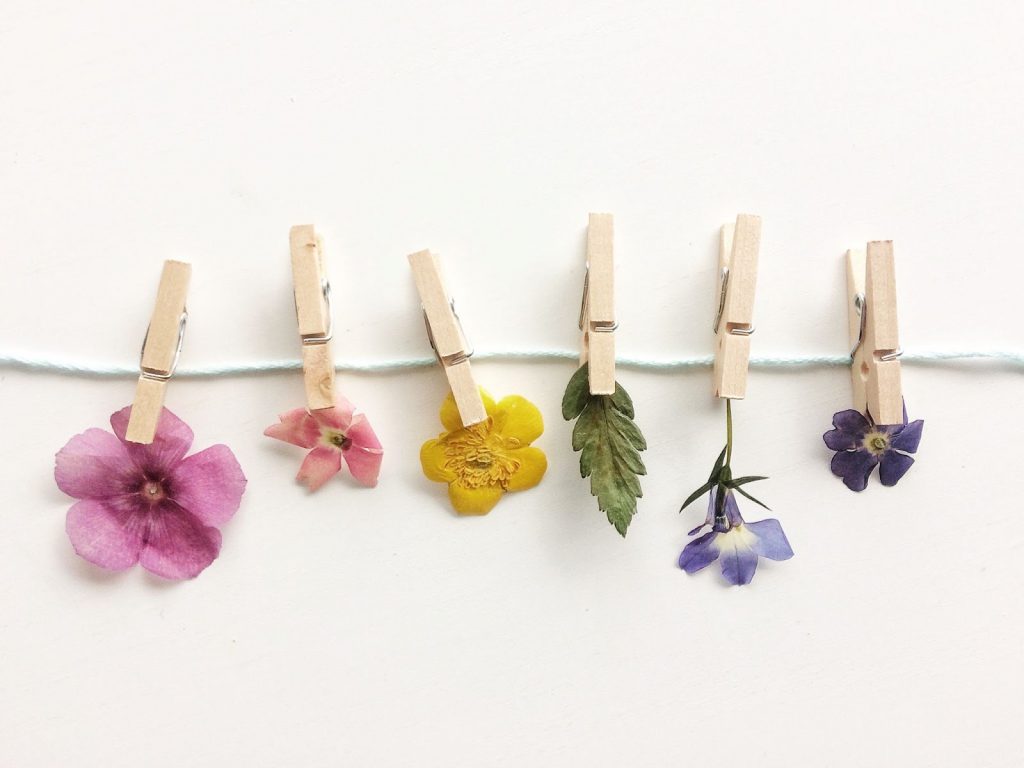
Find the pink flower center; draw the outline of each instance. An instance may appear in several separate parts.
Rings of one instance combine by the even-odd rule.
[[[156,504],[166,498],[166,494],[161,483],[156,481],[148,480],[141,485],[140,494],[145,501],[151,504]]]

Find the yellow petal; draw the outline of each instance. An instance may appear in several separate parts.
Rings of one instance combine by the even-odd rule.
[[[504,398],[496,405],[494,417],[495,431],[501,434],[504,438],[518,440],[521,445],[528,445],[539,437],[543,432],[543,418],[538,408],[529,401],[519,395],[511,395]]]
[[[447,432],[455,431],[463,427],[453,396],[450,391],[442,404],[440,411],[440,419],[442,424]],[[485,407],[485,409],[489,416],[493,415],[495,407],[494,399],[481,387],[479,391]]]
[[[547,460],[545,454],[538,447],[524,447],[510,452],[510,455],[520,462],[520,468],[509,477],[508,491],[516,491],[528,489],[537,485],[543,477],[547,468]]]
[[[496,505],[503,495],[503,490],[496,486],[483,486],[475,488],[467,488],[455,482],[451,482],[449,486],[449,496],[454,509],[461,515],[485,515]]]
[[[420,457],[423,473],[429,479],[436,482],[451,482],[455,475],[445,468],[446,457],[443,446],[439,440],[434,439],[426,441],[421,448]]]

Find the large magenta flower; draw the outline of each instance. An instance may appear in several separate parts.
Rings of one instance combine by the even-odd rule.
[[[264,435],[310,450],[300,468],[296,478],[313,492],[341,471],[343,458],[355,480],[367,487],[376,487],[382,461],[382,446],[365,415],[357,413],[352,403],[342,396],[338,396],[335,407],[310,411],[304,408],[298,408],[279,415],[279,422],[264,430]]]
[[[190,427],[165,408],[161,414],[153,444],[143,445],[124,440],[130,412],[130,405],[110,416],[114,434],[94,427],[72,438],[56,456],[55,480],[62,491],[80,500],[67,511],[66,529],[75,551],[91,563],[110,570],[124,570],[140,562],[145,569],[166,579],[194,578],[220,554],[221,534],[217,527],[227,522],[237,510],[247,481],[230,448],[218,444],[185,458],[194,438]]]

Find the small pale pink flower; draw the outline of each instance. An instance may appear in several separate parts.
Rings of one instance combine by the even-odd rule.
[[[138,563],[150,572],[167,579],[194,578],[219,555],[222,537],[218,527],[227,522],[238,509],[247,480],[229,447],[217,444],[185,458],[194,438],[190,427],[165,408],[161,414],[153,444],[144,445],[124,440],[130,412],[130,406],[111,415],[113,434],[95,427],[73,437],[56,456],[55,479],[60,490],[80,500],[67,511],[66,530],[77,554],[95,565],[111,570],[124,570]]]
[[[296,478],[314,492],[341,470],[343,458],[354,479],[364,486],[373,487],[377,484],[383,453],[381,444],[365,415],[356,413],[353,405],[343,397],[339,397],[336,407],[311,411],[304,408],[295,409],[281,415],[279,423],[269,426],[263,434],[311,450],[302,464]]]

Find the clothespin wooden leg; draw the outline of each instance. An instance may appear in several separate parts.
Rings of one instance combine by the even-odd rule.
[[[332,323],[330,301],[330,286],[326,275],[322,245],[312,225],[298,225],[292,227],[289,234],[296,313],[302,344],[302,358],[307,407],[311,410],[330,408],[335,406],[335,370],[331,351]]]
[[[903,423],[903,403],[897,314],[894,253],[892,241],[874,241],[868,243],[866,252],[854,250],[847,251],[848,305],[850,338],[853,345],[851,375],[855,408],[870,415],[877,424],[889,425]]]
[[[487,419],[487,414],[469,362],[472,352],[469,348],[459,320],[454,310],[454,305],[445,289],[436,256],[428,250],[412,253],[408,257],[421,301],[430,342],[445,373],[463,425],[467,427]]]
[[[591,213],[588,220],[587,241],[587,272],[580,323],[582,335],[581,364],[589,363],[589,390],[592,395],[610,395],[615,393],[615,343],[614,332],[617,327],[614,306],[614,230],[612,213]]]
[[[163,406],[167,383],[174,371],[180,351],[187,317],[185,304],[191,273],[191,264],[169,260],[164,263],[155,306],[144,342],[140,364],[140,374],[126,432],[126,440],[147,445],[153,442]]]
[[[745,397],[750,353],[750,337],[754,330],[752,321],[761,233],[761,218],[754,215],[740,214],[734,224],[726,224],[721,229],[719,256],[719,273],[716,292],[717,311],[715,324],[716,346],[713,376],[715,397],[741,399]]]

